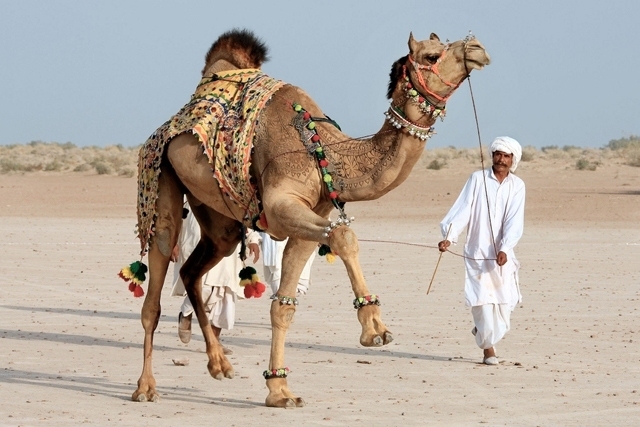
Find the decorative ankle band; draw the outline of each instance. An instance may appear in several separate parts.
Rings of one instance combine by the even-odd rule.
[[[340,216],[335,220],[337,221],[331,221],[329,226],[325,227],[323,235],[324,237],[328,237],[335,229],[343,225],[350,226],[351,222],[355,221],[355,217],[353,217],[347,218],[346,215],[340,214]]]
[[[269,298],[272,300],[279,300],[280,304],[283,305],[298,305],[298,301],[297,298],[295,298],[284,296],[280,296],[276,294],[274,294]]]
[[[356,298],[353,302],[355,310],[365,306],[370,305],[380,305],[380,300],[378,296],[374,294],[370,295],[368,295]]]
[[[274,378],[286,378],[288,374],[290,371],[288,367],[276,369],[269,370],[265,370],[263,373],[263,377],[267,380]]]

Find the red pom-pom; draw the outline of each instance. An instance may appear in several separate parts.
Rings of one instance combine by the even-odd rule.
[[[255,282],[253,286],[255,290],[254,293],[255,293],[255,297],[258,298],[262,296],[266,289],[266,287],[263,283],[259,282]]]
[[[407,82],[407,85],[406,85],[408,89],[411,89],[413,87],[411,83],[412,82]]]
[[[311,116],[309,112],[305,112],[303,115],[304,120],[309,120]]]
[[[319,165],[326,168],[329,164],[327,160],[325,159],[323,159],[319,161]]]
[[[134,297],[141,297],[144,295],[144,291],[142,287],[138,285],[136,285],[134,291],[133,290]]]
[[[320,139],[319,135],[315,134],[314,134],[311,139],[313,143],[314,142],[318,142]]]
[[[421,96],[418,98],[418,100],[420,103],[424,102],[425,98]]]
[[[339,194],[335,191],[333,191],[329,193],[329,197],[332,199],[337,199],[338,195]]]
[[[244,292],[245,298],[249,299],[255,295],[254,288],[252,285],[248,285],[244,286]]]
[[[130,282],[128,287],[129,291],[134,292],[136,287],[136,284],[132,282]]]

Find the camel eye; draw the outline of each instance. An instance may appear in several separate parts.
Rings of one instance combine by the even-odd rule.
[[[431,54],[424,56],[425,61],[432,64],[435,64],[439,58],[439,55]]]

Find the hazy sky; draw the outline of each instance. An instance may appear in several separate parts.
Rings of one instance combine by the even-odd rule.
[[[28,143],[33,140],[103,146],[115,144],[134,146],[140,144],[158,127],[185,104],[197,85],[206,52],[218,35],[232,28],[249,28],[269,46],[271,59],[263,68],[267,74],[304,88],[351,137],[373,134],[381,127],[388,104],[385,95],[391,63],[408,53],[407,42],[410,32],[421,41],[435,31],[443,41],[461,39],[471,30],[490,52],[493,63],[483,70],[474,72],[471,79],[484,144],[501,134],[516,137],[524,146],[574,145],[600,148],[613,139],[640,134],[640,102],[638,26],[640,22],[640,1],[477,0],[353,1],[345,0],[291,1],[277,0],[209,1],[109,0],[0,0],[0,144]],[[437,133],[427,147],[477,147],[477,137],[468,84],[464,84],[449,101],[447,119],[436,124]]]

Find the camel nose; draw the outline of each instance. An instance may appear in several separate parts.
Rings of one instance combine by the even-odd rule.
[[[467,57],[473,61],[481,65],[490,65],[491,59],[489,55],[486,51],[483,45],[476,39],[471,39],[465,46]]]

